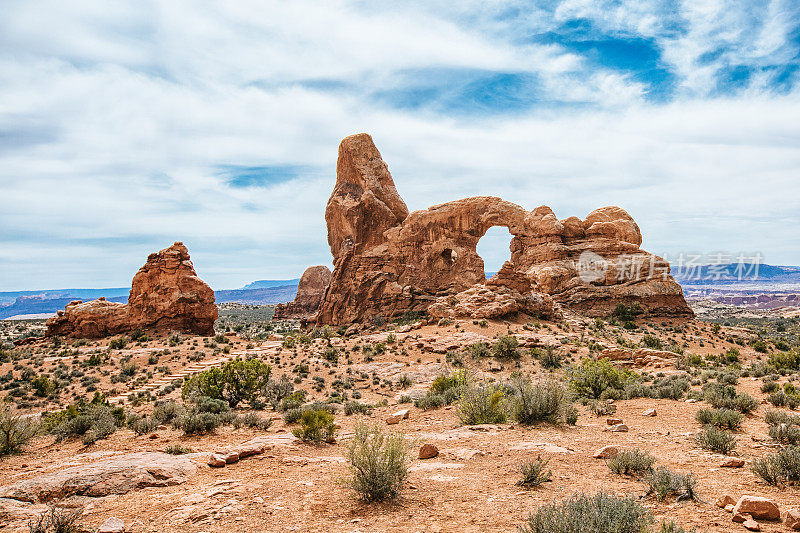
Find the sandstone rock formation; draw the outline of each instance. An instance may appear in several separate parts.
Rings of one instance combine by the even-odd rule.
[[[128,332],[138,328],[165,331],[177,331],[202,335],[214,335],[214,322],[218,316],[213,290],[197,277],[187,249],[180,241],[171,246],[149,256],[146,263],[134,276],[127,304],[110,302],[102,298],[89,302],[74,301],[47,322],[47,336],[57,335],[80,338],[96,338]]]
[[[447,315],[461,313],[492,316],[503,310],[523,313],[530,294],[538,294],[536,301],[546,305],[543,295],[590,316],[608,315],[618,303],[639,304],[646,314],[692,316],[680,287],[669,274],[668,262],[639,248],[642,240],[638,225],[621,207],[607,207],[591,212],[584,221],[575,217],[559,220],[550,208],[543,205],[530,212],[515,204],[495,197],[472,197],[409,213],[370,135],[360,134],[345,138],[339,148],[336,185],[325,209],[329,241],[335,264],[329,288],[317,314],[317,323],[343,324],[399,315],[409,311],[425,311],[436,301],[433,312]],[[485,280],[483,259],[475,252],[479,239],[493,226],[506,226],[512,235],[511,258],[491,280]],[[491,304],[481,311],[474,305],[477,295]],[[498,295],[490,296],[479,289],[460,295],[477,284]],[[456,302],[445,299],[456,295]]]
[[[275,319],[290,319],[312,320],[319,308],[331,279],[331,272],[329,268],[323,265],[308,267],[299,281],[297,293],[293,302],[277,305],[273,317]]]

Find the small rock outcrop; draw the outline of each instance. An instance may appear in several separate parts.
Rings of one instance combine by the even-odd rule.
[[[62,336],[80,338],[96,338],[129,332],[138,328],[165,331],[177,331],[208,336],[214,334],[214,321],[219,317],[213,290],[197,276],[186,247],[180,241],[157,253],[150,254],[146,262],[134,276],[127,304],[110,302],[102,298],[90,302],[74,301],[47,321],[47,336]]]
[[[330,283],[331,277],[331,272],[329,268],[323,265],[309,267],[305,270],[299,282],[297,293],[293,302],[277,305],[273,317],[275,319],[298,319],[308,321],[314,319]]]
[[[559,220],[547,205],[530,211],[496,197],[472,197],[409,213],[380,154],[369,135],[363,133],[343,139],[339,148],[336,184],[325,211],[329,241],[335,268],[315,321],[321,324],[346,324],[399,315],[411,311],[429,311],[440,316],[474,316],[495,317],[505,313],[550,312],[550,300],[591,316],[609,315],[617,304],[638,304],[646,315],[693,316],[681,289],[669,273],[669,263],[639,248],[643,239],[639,227],[629,214],[619,207],[606,207],[593,211],[584,220],[574,217]],[[511,257],[491,280],[485,280],[484,263],[476,250],[478,242],[492,226],[504,226],[512,233]]]

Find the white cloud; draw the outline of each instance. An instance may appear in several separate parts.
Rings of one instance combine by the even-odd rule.
[[[658,105],[644,103],[645,84],[622,72],[599,68],[559,46],[520,41],[527,28],[545,29],[550,22],[537,7],[508,22],[499,21],[506,5],[459,5],[456,12],[372,4],[293,2],[205,5],[175,1],[114,10],[104,3],[17,5],[0,24],[0,289],[125,285],[149,252],[181,239],[187,243],[199,273],[217,288],[236,287],[254,279],[296,277],[306,265],[330,262],[322,214],[334,182],[336,147],[342,137],[362,130],[372,133],[412,210],[470,195],[493,194],[530,208],[549,203],[560,216],[583,215],[600,206],[617,203],[630,211],[644,229],[646,246],[659,253],[695,249],[761,250],[772,263],[800,263],[800,243],[795,235],[800,157],[800,100],[796,92],[776,97],[758,83],[738,96],[708,98],[719,63],[698,67],[696,58],[721,43],[737,43],[744,32],[723,30],[726,24],[741,20],[723,3],[686,13],[691,28],[684,38],[664,37],[654,4],[597,10],[588,2],[567,1],[550,17],[591,16],[606,30],[657,36],[686,91],[678,100]],[[460,69],[535,73],[543,99],[558,103],[512,113],[448,116],[423,107],[414,112],[376,103],[372,92],[394,88],[407,70]],[[218,165],[293,165],[316,169],[298,179],[262,188],[233,189],[218,176]],[[749,24],[747,54],[760,57],[785,54],[788,45],[772,35],[786,35],[793,20],[785,6],[773,1],[761,30]],[[309,79],[344,82],[338,90],[306,84]]]

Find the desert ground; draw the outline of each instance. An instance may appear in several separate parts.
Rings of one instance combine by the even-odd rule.
[[[754,460],[773,454],[784,445],[771,437],[765,413],[791,410],[770,404],[775,390],[795,381],[797,369],[779,363],[787,343],[797,343],[798,320],[767,320],[744,327],[687,319],[640,320],[588,319],[571,313],[558,323],[521,316],[512,321],[442,320],[434,323],[415,317],[348,331],[299,330],[290,322],[271,323],[269,307],[223,305],[215,337],[147,334],[92,341],[45,340],[3,351],[2,392],[22,413],[53,413],[99,392],[111,406],[122,405],[129,423],[88,445],[80,438],[41,433],[0,461],[0,515],[4,531],[28,531],[30,520],[53,505],[74,510],[81,528],[93,532],[112,516],[122,521],[125,531],[515,531],[540,505],[599,490],[635,498],[652,511],[656,521],[673,521],[687,530],[712,531],[745,530],[716,501],[723,496],[759,495],[775,501],[782,514],[800,505],[800,492],[785,483],[770,485],[750,469]],[[147,417],[159,402],[183,402],[181,391],[189,377],[239,356],[269,363],[273,383],[285,375],[295,391],[304,390],[303,406],[327,405],[334,414],[336,436],[317,444],[294,438],[298,425],[284,401],[253,407],[240,403],[222,424],[208,432],[192,435],[167,423],[136,429],[134,413]],[[577,420],[523,424],[513,418],[511,392],[500,407],[506,420],[476,424],[464,422],[463,399],[435,407],[424,401],[435,379],[464,369],[472,386],[511,383],[515,376],[529,375],[534,383],[559,382],[577,408]],[[347,445],[357,424],[364,421],[405,437],[408,451],[408,475],[396,500],[366,504],[348,485]],[[647,355],[620,361],[644,387],[674,376],[685,379],[686,389],[667,387],[668,393],[639,392],[631,398],[581,400],[572,386],[574,368],[612,348]],[[80,471],[140,452],[150,452],[191,465],[177,476],[110,485],[108,490],[73,489],[57,474],[68,469],[80,478]],[[755,408],[744,416],[740,427],[726,432],[735,438],[735,448],[726,454],[703,448],[697,439],[704,426],[695,419],[699,409],[710,407],[702,387],[722,381],[755,398]],[[695,499],[679,500],[677,492],[660,499],[649,493],[646,476],[614,474],[606,460],[593,455],[608,445],[650,453],[658,466],[693,475]],[[552,479],[530,489],[518,485],[522,463],[546,460]],[[256,454],[220,467],[208,466],[210,454],[221,456],[254,439],[263,444]],[[32,334],[40,324],[3,322],[5,338]],[[517,339],[516,353],[507,358],[490,349],[508,336]],[[757,520],[762,531],[787,531],[781,520]],[[19,484],[37,479],[40,498],[32,498]],[[439,451],[435,458],[419,459],[419,449],[430,443]],[[721,467],[728,456],[744,459],[744,467]],[[609,421],[624,424],[628,431],[609,431]],[[184,455],[167,455],[163,451],[178,444]],[[475,343],[485,343],[490,350],[476,354]],[[407,418],[392,419],[393,414],[408,408]],[[55,385],[41,386],[42,375]],[[362,406],[350,415],[352,401]]]

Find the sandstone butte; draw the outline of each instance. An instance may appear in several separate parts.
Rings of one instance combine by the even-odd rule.
[[[293,302],[277,304],[273,318],[278,319],[299,319],[305,321],[313,318],[319,308],[331,278],[331,272],[328,267],[320,265],[310,267],[305,270],[299,282],[296,296]]]
[[[175,242],[172,246],[148,256],[147,261],[134,276],[127,304],[108,301],[104,298],[84,303],[80,301],[72,302],[47,321],[47,336],[62,336],[78,338],[96,338],[128,332],[138,329],[167,332],[174,331],[209,336],[214,334],[214,322],[219,317],[213,290],[197,276],[186,247],[180,242]]]
[[[345,138],[339,146],[336,183],[325,210],[329,244],[334,260],[334,269],[314,320],[319,324],[345,324],[401,315],[410,311],[426,311],[432,316],[463,316],[494,318],[518,311],[545,317],[559,314],[562,305],[589,316],[609,315],[618,303],[639,305],[644,314],[654,316],[693,316],[681,289],[669,273],[669,263],[639,248],[643,239],[638,225],[628,213],[619,207],[604,207],[591,212],[583,221],[575,216],[559,220],[551,209],[544,205],[531,211],[496,197],[470,197],[410,213],[397,190],[386,163],[368,134],[362,133]],[[483,261],[476,251],[479,239],[493,226],[505,226],[513,236],[510,245],[511,257],[494,277],[486,281]],[[310,306],[301,309],[313,317]],[[287,314],[295,303],[285,306]]]

